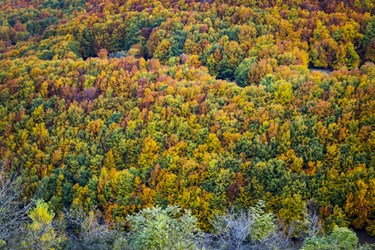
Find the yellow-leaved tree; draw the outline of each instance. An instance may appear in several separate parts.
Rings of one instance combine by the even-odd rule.
[[[26,235],[25,239],[22,243],[22,247],[26,249],[39,249],[44,250],[57,249],[61,249],[61,244],[64,240],[64,236],[59,234],[55,228],[53,224],[53,220],[55,216],[55,213],[49,210],[49,205],[42,200],[38,200],[36,203],[36,207],[29,212],[28,215],[32,222],[27,225],[26,231]]]

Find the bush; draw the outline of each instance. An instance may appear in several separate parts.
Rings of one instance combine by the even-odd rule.
[[[338,249],[349,250],[360,249],[364,249],[366,248],[361,248],[358,242],[358,238],[354,232],[347,228],[343,227],[338,227],[336,226],[330,235],[318,237],[319,236],[314,236],[305,240],[303,246],[302,250],[323,250]]]
[[[197,227],[197,219],[188,211],[182,212],[177,206],[168,206],[164,209],[160,207],[151,208],[147,208],[136,214],[127,217],[131,225],[131,230],[129,236],[130,249],[144,250],[161,249],[174,249],[179,250],[196,249],[202,235]]]

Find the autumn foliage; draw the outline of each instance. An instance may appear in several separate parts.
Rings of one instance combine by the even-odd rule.
[[[100,210],[102,219],[108,223],[128,220],[127,215],[156,206],[178,205],[182,209],[190,209],[202,231],[211,231],[210,220],[230,207],[246,209],[264,199],[267,210],[273,210],[285,228],[304,219],[307,204],[315,202],[326,230],[349,225],[375,235],[375,130],[375,64],[375,9],[373,1],[221,1],[118,0],[96,1],[6,1],[0,1],[0,160],[8,174],[20,173],[25,188],[23,195],[25,200],[34,198],[36,194],[49,204],[45,206],[57,215],[66,209]],[[330,74],[311,69],[311,67],[331,69]]]

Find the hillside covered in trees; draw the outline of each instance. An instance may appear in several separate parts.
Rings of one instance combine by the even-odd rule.
[[[358,240],[350,229],[366,231],[368,235],[375,236],[375,5],[371,0],[322,1],[318,0],[178,0],[49,0],[29,1],[0,0],[0,213],[0,249],[112,249],[221,249],[293,249],[359,249]]]

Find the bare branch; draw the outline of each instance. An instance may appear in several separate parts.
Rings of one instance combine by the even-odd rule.
[[[9,240],[15,238],[16,234],[20,233],[20,228],[23,223],[28,219],[27,212],[31,206],[31,203],[27,204],[22,201],[22,193],[23,189],[19,177],[10,177],[7,175],[2,167],[0,167],[0,240],[3,240],[8,243]]]
[[[93,212],[91,212],[88,214],[81,210],[72,210],[68,211],[65,211],[65,218],[67,222],[68,226],[68,235],[72,243],[72,249],[108,249],[110,245],[112,245],[116,238],[119,232],[111,228],[111,226],[107,224],[100,224],[98,220],[99,216]]]

